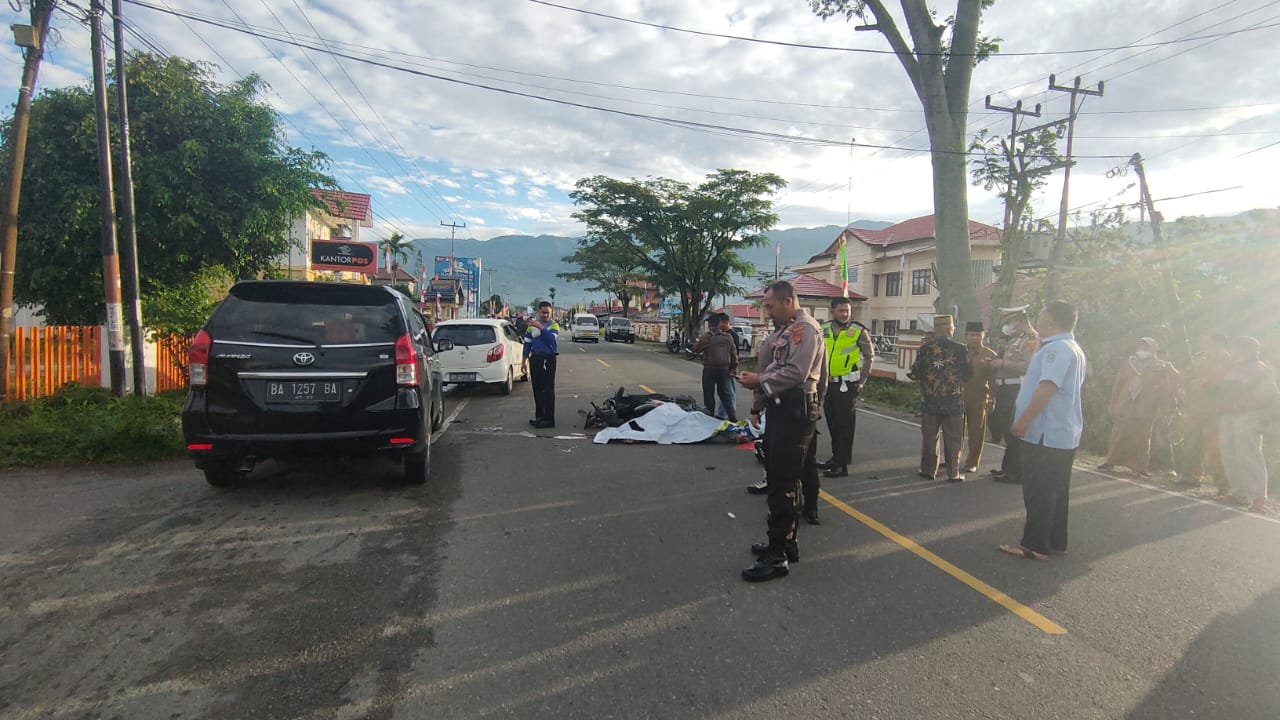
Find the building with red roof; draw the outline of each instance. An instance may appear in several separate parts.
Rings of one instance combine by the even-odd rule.
[[[867,301],[855,305],[855,316],[876,334],[895,336],[900,332],[924,331],[923,320],[931,320],[939,294],[934,274],[936,263],[936,240],[933,214],[910,219],[879,230],[848,228],[841,232],[826,249],[801,265],[790,267],[791,271],[823,280],[837,286],[841,283],[841,248],[843,243],[848,267],[850,296],[859,295]],[[969,235],[975,284],[980,290],[994,283],[994,269],[1000,258],[1001,233],[997,228],[974,221],[969,221]]]
[[[310,191],[319,204],[308,208],[303,215],[293,221],[289,234],[291,249],[280,260],[287,277],[294,279],[339,279],[354,282],[366,283],[371,280],[366,274],[355,272],[340,272],[313,269],[311,265],[312,241],[342,239],[351,243],[372,243],[372,240],[362,239],[362,228],[372,228],[371,196],[368,194],[317,188]]]
[[[830,319],[830,303],[833,298],[841,297],[843,293],[841,288],[811,275],[797,274],[783,279],[791,283],[796,291],[798,304],[820,322]],[[859,319],[859,306],[868,298],[850,289],[849,298],[853,303],[855,319]],[[762,301],[767,287],[763,287],[745,297],[747,299],[756,302]]]

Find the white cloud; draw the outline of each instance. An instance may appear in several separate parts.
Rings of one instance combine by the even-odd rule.
[[[929,154],[867,147],[875,144],[926,150],[922,113],[902,69],[892,56],[810,50],[739,42],[647,28],[530,3],[490,0],[455,3],[385,0],[376,12],[335,0],[300,0],[306,19],[289,3],[272,4],[276,18],[260,3],[232,3],[247,24],[278,29],[277,17],[302,41],[317,32],[355,55],[374,36],[385,58],[414,70],[589,107],[578,107],[367,66],[193,22],[199,40],[175,17],[129,5],[130,22],[169,52],[221,64],[223,82],[256,71],[271,85],[265,97],[306,134],[284,125],[292,143],[320,148],[334,157],[333,174],[346,189],[366,192],[401,225],[439,236],[439,222],[466,216],[486,220],[489,231],[579,233],[567,195],[579,178],[599,174],[621,177],[669,176],[692,183],[723,166],[777,172],[790,183],[776,198],[783,225],[817,225],[861,218],[894,220],[931,212]],[[1008,116],[982,108],[986,93],[999,103],[1041,104],[1044,119],[1063,117],[1066,96],[1046,90],[1049,72],[1064,84],[1080,73],[1087,85],[1106,80],[1106,95],[1086,101],[1077,128],[1078,164],[1072,175],[1072,206],[1110,199],[1124,186],[1105,173],[1135,151],[1144,153],[1157,198],[1243,184],[1244,189],[1172,201],[1166,214],[1226,212],[1273,204],[1268,188],[1280,147],[1243,155],[1278,139],[1267,30],[1227,38],[1107,53],[995,57],[977,67],[972,87],[970,128],[1007,132]],[[1193,19],[1204,7],[1193,0],[1135,3],[1094,0],[1042,4],[1009,0],[987,10],[983,28],[1008,52],[1120,46],[1172,25],[1146,42],[1241,29],[1268,19],[1259,0]],[[598,0],[592,10],[676,26],[789,41],[884,50],[884,39],[839,20],[820,21],[801,0]],[[47,55],[41,88],[87,82],[87,37],[81,27],[58,15],[61,40]],[[748,139],[718,128],[689,129],[620,112],[845,142],[854,137],[859,146],[805,146]],[[970,187],[971,216],[984,222],[1000,219],[994,194]],[[227,5],[217,0],[185,0],[182,9],[235,21]],[[1040,200],[1051,211],[1057,204],[1053,184]],[[13,48],[4,49],[0,62],[17,62]],[[1177,112],[1170,108],[1254,106]],[[421,27],[451,28],[449,32],[422,34]]]

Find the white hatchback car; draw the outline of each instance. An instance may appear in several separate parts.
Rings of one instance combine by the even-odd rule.
[[[502,394],[509,394],[516,379],[527,380],[527,373],[522,376],[523,340],[507,320],[478,318],[449,320],[436,324],[432,337],[434,343],[448,338],[453,344],[453,348],[434,354],[434,370],[439,373],[444,385],[474,384],[493,384],[498,386]]]

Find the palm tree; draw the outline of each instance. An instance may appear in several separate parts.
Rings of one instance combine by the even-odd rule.
[[[402,263],[407,262],[409,257],[409,251],[413,246],[412,241],[408,241],[402,233],[392,232],[390,237],[379,242],[380,249],[391,258],[390,270],[393,280],[396,272],[400,267]]]
[[[555,287],[550,287],[548,290],[549,297],[552,304],[554,306],[555,297],[557,292]]]

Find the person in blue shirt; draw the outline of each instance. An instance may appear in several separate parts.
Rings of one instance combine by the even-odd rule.
[[[552,305],[544,300],[539,306],[536,318],[529,321],[529,325],[524,338],[523,371],[528,373],[531,381],[535,404],[535,416],[529,423],[536,428],[551,428],[555,426],[555,380],[558,346],[559,325],[552,318]]]
[[[1035,325],[1041,336],[1041,345],[1032,358],[1019,389],[1011,434],[1019,439],[1021,470],[1026,517],[1022,539],[1019,544],[998,546],[1000,551],[1023,559],[1042,560],[1067,551],[1070,482],[1073,460],[1081,438],[1083,423],[1081,392],[1087,369],[1085,356],[1073,335],[1078,316],[1076,309],[1067,302],[1056,300],[1046,304]]]

